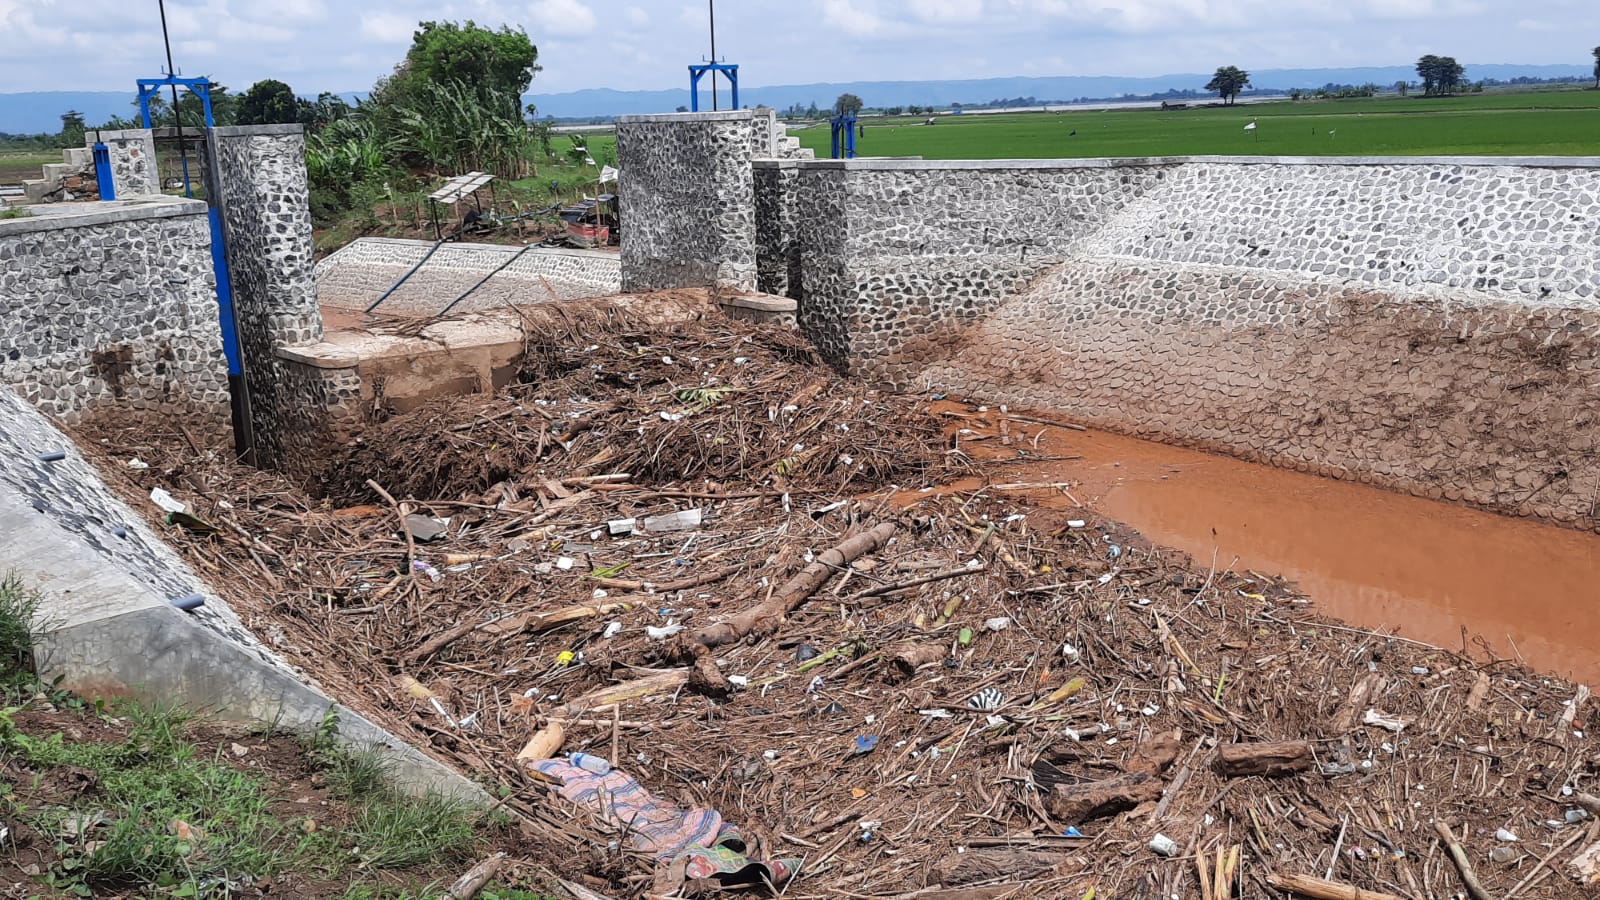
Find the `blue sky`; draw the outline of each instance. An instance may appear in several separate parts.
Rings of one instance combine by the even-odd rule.
[[[1525,0],[1515,3],[1474,0],[720,0],[717,10],[719,54],[741,64],[745,84],[756,85],[827,81],[974,78],[1019,75],[1145,75],[1205,71],[1227,63],[1250,69],[1404,64],[1427,52],[1453,55],[1464,62],[1587,65],[1600,39],[1600,3],[1595,0]],[[167,7],[178,65],[185,74],[207,74],[239,90],[263,76],[284,79],[300,93],[365,90],[402,56],[418,19],[441,18],[522,25],[537,43],[545,69],[530,90],[542,93],[596,87],[649,90],[683,85],[685,65],[707,54],[705,0],[521,0],[172,0]],[[0,0],[0,92],[47,90],[130,90],[134,77],[156,73],[163,61],[155,0]]]

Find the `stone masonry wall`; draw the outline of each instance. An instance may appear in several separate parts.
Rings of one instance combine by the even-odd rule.
[[[302,128],[297,125],[215,127],[208,141],[208,189],[221,214],[255,438],[255,463],[267,467],[294,467],[294,454],[310,454],[320,442],[323,398],[296,396],[275,352],[277,347],[319,341],[323,333],[314,277],[310,214]]]
[[[492,276],[454,308],[457,313],[502,306],[612,295],[621,291],[621,263],[617,253],[601,251],[520,248],[502,245],[461,243],[442,246],[381,305],[377,311],[436,313],[488,276]],[[382,238],[360,238],[315,264],[319,302],[331,306],[365,310],[427,255],[433,242]]]
[[[1106,428],[1506,512],[1593,526],[1600,473],[1600,160],[1323,160],[1202,158],[1166,160],[958,163],[831,162],[802,165],[799,213],[805,283],[800,319],[831,359],[877,380],[1057,411]]]
[[[942,356],[956,329],[974,322],[1025,287],[1033,276],[1065,258],[1074,246],[1133,200],[1162,183],[1169,173],[1162,165],[1095,162],[1043,169],[1037,164],[851,160],[801,161],[793,217],[801,258],[800,324],[829,362],[892,386],[905,386],[917,366]]]
[[[106,203],[103,210],[77,215],[31,217],[0,222],[0,381],[48,415],[71,421],[91,405],[103,404],[189,416],[226,417],[228,406],[226,367],[222,355],[205,207],[193,201],[172,200],[153,203]]]
[[[161,193],[153,132],[149,129],[89,131],[86,135],[86,146],[92,148],[97,138],[106,145],[116,198],[123,200]]]
[[[618,117],[616,126],[619,167],[625,174],[619,186],[621,205],[626,220],[621,239],[622,278],[624,291],[643,291],[685,287],[709,287],[738,293],[756,288],[754,187],[751,160],[753,112],[735,111]]]
[[[754,164],[754,171],[757,290],[768,294],[798,298],[801,294],[801,248],[795,236],[795,209],[798,200],[799,170],[796,162],[788,160],[757,160]]]

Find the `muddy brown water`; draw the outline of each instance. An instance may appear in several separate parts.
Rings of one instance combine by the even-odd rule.
[[[1072,430],[1012,420],[1012,448],[1001,448],[998,436],[968,446],[976,457],[1010,457],[1018,446],[1051,459],[1006,465],[1003,477],[1018,482],[1073,482],[1070,500],[1056,492],[1051,502],[1086,508],[1135,529],[1152,542],[1188,552],[1203,569],[1215,558],[1217,567],[1277,574],[1294,580],[1320,611],[1362,628],[1394,630],[1406,637],[1484,657],[1471,640],[1480,636],[1494,654],[1589,684],[1600,684],[1600,536],[1214,455],[1101,432]],[[958,422],[980,434],[993,434],[997,413],[952,406],[947,413],[976,417]]]

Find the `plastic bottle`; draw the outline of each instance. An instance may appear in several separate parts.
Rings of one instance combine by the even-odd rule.
[[[608,760],[591,754],[581,753],[570,753],[569,762],[573,765],[595,774],[602,775],[608,774],[612,767]]]

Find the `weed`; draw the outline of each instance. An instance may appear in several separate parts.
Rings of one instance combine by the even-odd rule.
[[[5,208],[0,210],[0,220],[18,219],[31,215],[27,210],[20,208]]]
[[[463,803],[436,795],[414,798],[402,796],[390,789],[381,796],[372,798],[360,809],[348,835],[364,866],[380,868],[401,868],[462,855],[474,842],[473,811]]]
[[[10,676],[32,671],[33,621],[40,599],[38,595],[25,587],[14,573],[0,575],[0,675]]]

